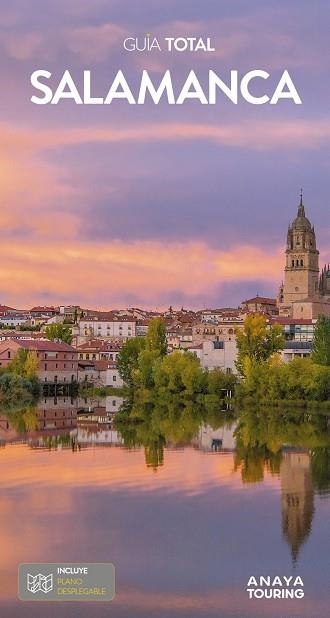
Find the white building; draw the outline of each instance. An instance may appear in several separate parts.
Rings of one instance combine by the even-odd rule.
[[[26,315],[18,314],[9,314],[1,316],[0,317],[0,324],[4,327],[14,328],[18,327],[22,325],[26,325],[30,323],[30,316]]]
[[[98,360],[80,360],[78,363],[78,382],[91,382],[98,386],[107,386],[115,388],[119,388],[123,387],[123,381],[119,373],[116,363],[105,360],[96,361]]]
[[[111,319],[110,320],[102,318],[84,318],[79,321],[79,333],[80,337],[122,338],[124,339],[136,336],[136,318],[127,318],[123,317],[117,320]]]
[[[193,353],[199,358],[202,368],[209,369],[219,368],[226,373],[236,373],[235,362],[237,358],[237,350],[235,337],[227,341],[204,341],[199,344],[189,346],[187,349]]]

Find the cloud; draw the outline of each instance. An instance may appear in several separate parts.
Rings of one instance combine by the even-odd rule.
[[[190,141],[209,141],[220,145],[259,151],[268,150],[272,151],[285,147],[285,150],[314,149],[328,143],[330,135],[330,122],[327,118],[318,120],[301,120],[239,121],[235,123],[221,124],[181,123],[165,122],[161,123],[137,124],[116,129],[105,126],[81,127],[54,130],[42,129],[38,130],[15,128],[4,124],[0,126],[0,133],[2,140],[2,147],[16,152],[26,152],[48,150],[60,147],[97,143],[134,143]]]
[[[85,26],[66,30],[63,38],[67,48],[79,57],[82,63],[95,62],[102,62],[107,60],[111,55],[112,50],[121,46],[122,42],[127,35],[127,30],[113,23],[105,23],[99,26]]]
[[[41,33],[35,32],[28,32],[26,33],[21,33],[16,35],[10,34],[3,34],[1,37],[1,41],[7,55],[17,60],[27,60],[36,56],[40,53],[42,45],[44,42],[44,37]]]
[[[223,283],[239,281],[254,281],[256,272],[260,272],[260,264],[264,265],[260,277],[262,281],[278,281],[281,272],[282,258],[280,250],[273,255],[250,246],[236,247],[227,251],[210,250],[204,243],[192,242],[180,243],[138,242],[82,243],[75,239],[61,239],[44,242],[41,236],[38,241],[23,240],[14,246],[5,240],[1,243],[0,256],[2,267],[0,275],[0,288],[2,295],[10,303],[16,303],[24,296],[25,302],[42,302],[44,298],[40,287],[47,288],[47,298],[52,294],[54,303],[58,298],[75,299],[86,306],[95,306],[95,300],[103,307],[113,305],[119,306],[127,296],[128,291],[145,307],[165,304],[172,290],[177,294],[177,289],[187,301],[197,296],[205,295],[212,298],[215,289],[218,296]]]

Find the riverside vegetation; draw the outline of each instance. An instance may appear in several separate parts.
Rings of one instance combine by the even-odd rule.
[[[240,404],[252,403],[278,405],[282,404],[306,407],[330,407],[330,318],[323,316],[319,317],[315,329],[313,351],[310,358],[298,358],[286,363],[281,360],[278,353],[284,346],[284,341],[280,327],[276,325],[268,327],[264,317],[256,313],[246,318],[244,329],[236,333],[238,353],[237,367],[240,374],[240,378],[236,391],[236,401]]]
[[[118,370],[128,389],[131,400],[142,402],[152,402],[163,401],[171,402],[174,398],[177,402],[192,401],[206,404],[211,402],[218,403],[220,399],[224,399],[228,391],[232,391],[235,386],[237,380],[234,375],[224,373],[218,369],[207,371],[201,368],[199,361],[193,353],[182,351],[176,351],[167,355],[166,335],[165,326],[161,318],[156,318],[150,321],[146,338],[134,338],[127,341],[118,356]]]
[[[219,369],[208,370],[202,369],[195,355],[181,350],[167,355],[165,326],[161,319],[157,318],[151,321],[145,338],[133,338],[125,343],[118,357],[118,368],[126,386],[129,399],[135,402],[182,402],[190,401],[206,405],[218,405],[224,399],[230,390],[235,392],[234,402],[240,406],[252,404],[277,406],[284,403],[290,406],[301,406],[330,407],[330,319],[324,316],[320,317],[316,325],[313,353],[310,358],[299,358],[287,363],[281,360],[279,354],[285,343],[280,325],[268,326],[264,315],[253,314],[246,317],[244,328],[236,332],[238,354],[236,363],[238,375],[226,374]]]
[[[21,406],[28,404],[32,404],[40,397],[41,387],[40,382],[37,376],[38,366],[38,359],[35,353],[24,349],[19,349],[13,359],[6,368],[0,368],[0,404],[7,408]]]

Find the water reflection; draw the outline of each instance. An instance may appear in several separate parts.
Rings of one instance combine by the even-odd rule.
[[[281,604],[282,615],[325,618],[328,598],[327,566],[330,547],[329,537],[324,534],[329,520],[330,458],[329,417],[323,414],[286,411],[220,411],[213,407],[169,404],[137,406],[129,411],[131,419],[127,422],[127,405],[119,415],[112,413],[114,399],[74,400],[60,398],[56,401],[41,400],[36,408],[2,411],[0,424],[2,473],[1,486],[0,532],[3,551],[0,560],[0,575],[3,581],[11,575],[2,597],[14,599],[16,592],[15,568],[19,561],[114,560],[120,577],[120,590],[113,607],[113,615],[128,618],[132,615],[178,617],[185,615],[209,617],[213,616],[254,618],[258,615],[275,616],[279,607],[270,603],[246,606],[245,588],[248,577],[254,573],[291,574],[293,567],[307,579],[309,597],[303,606]],[[92,610],[73,606],[72,615],[88,616]],[[55,618],[66,615],[63,606],[50,614]],[[31,616],[41,618],[42,610],[33,605]],[[100,617],[109,615],[109,607],[97,610]],[[16,605],[10,615],[17,616]]]
[[[286,450],[284,451],[280,467],[281,491],[282,529],[284,537],[290,546],[293,563],[297,563],[299,551],[302,545],[310,534],[314,512],[314,491],[312,479],[311,462],[310,454],[306,452]]]

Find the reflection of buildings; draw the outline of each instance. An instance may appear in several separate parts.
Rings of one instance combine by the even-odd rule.
[[[120,408],[124,401],[123,397],[112,396],[108,396],[104,398],[96,400],[90,400],[78,399],[78,429],[77,440],[82,446],[91,445],[122,445],[123,441],[120,435],[112,428],[112,417]]]
[[[314,493],[312,481],[310,455],[308,452],[290,451],[284,451],[280,469],[282,501],[282,526],[283,534],[291,549],[293,561],[297,561],[300,548],[310,533],[314,511]]]
[[[102,425],[101,427],[99,423],[94,423],[86,421],[80,421],[79,424],[77,434],[77,442],[82,446],[92,445],[95,446],[112,446],[123,445],[123,440],[121,436],[117,431],[113,429],[110,423]]]
[[[230,427],[222,427],[215,430],[209,425],[205,425],[201,426],[196,437],[191,443],[200,450],[209,451],[233,451],[236,446],[236,440],[233,435],[237,424],[234,424]]]
[[[37,426],[38,431],[61,430],[65,429],[69,430],[75,428],[77,424],[77,405],[75,400],[70,398],[65,397],[63,398],[44,398],[40,400],[36,409],[38,425]]]
[[[1,445],[5,445],[7,443],[13,442],[17,440],[18,438],[18,433],[9,421],[7,417],[6,416],[1,414],[0,417],[0,443]]]
[[[111,416],[119,411],[124,402],[124,397],[114,395],[110,395],[103,398],[81,398],[81,397],[76,400],[79,413],[81,412],[86,413],[91,413],[95,414],[97,412],[100,416],[105,415]]]
[[[17,412],[0,415],[0,441],[4,443],[27,442],[34,445],[37,441],[41,446],[44,440],[50,440],[60,438],[66,436],[72,436],[76,433],[77,423],[77,404],[75,400],[69,397],[60,397],[56,398],[42,398],[35,407],[28,407]]]

